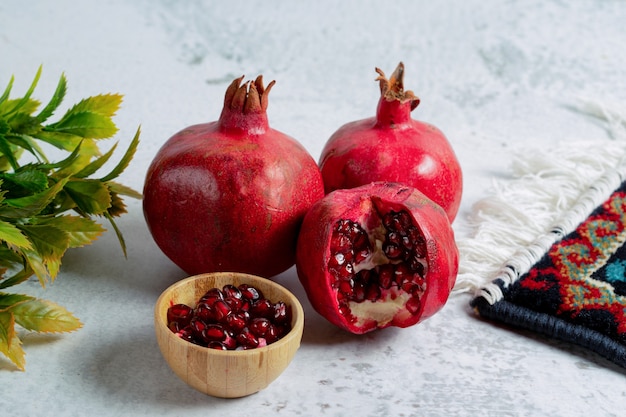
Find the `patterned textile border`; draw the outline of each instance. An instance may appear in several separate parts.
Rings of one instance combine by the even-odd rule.
[[[588,217],[571,232],[550,246],[546,253],[525,273],[508,286],[504,280],[497,280],[493,283],[501,289],[502,295],[493,303],[484,296],[473,298],[472,306],[484,317],[527,329],[574,343],[594,351],[621,366],[626,367],[626,244],[626,182],[620,185],[603,204],[594,209]]]

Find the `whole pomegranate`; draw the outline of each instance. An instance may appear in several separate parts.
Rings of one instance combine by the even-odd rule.
[[[282,272],[294,264],[297,235],[302,219],[310,206],[324,195],[322,178],[315,161],[300,143],[294,139],[269,127],[267,116],[268,94],[274,82],[264,88],[261,75],[255,81],[242,84],[243,77],[234,80],[226,91],[223,109],[218,121],[188,127],[173,135],[158,152],[148,169],[144,187],[143,209],[147,224],[156,243],[169,258],[189,274],[220,271],[235,271],[270,277]]]
[[[412,119],[411,113],[418,105],[420,101],[412,91],[404,91],[403,82],[404,66],[401,62],[388,81],[381,69],[376,68],[381,94],[377,109],[376,116],[343,125],[331,136],[322,151],[319,163],[324,181],[326,193],[343,188],[351,188],[377,181],[399,182],[417,188],[445,210],[452,223],[460,206],[462,191],[462,173],[459,163],[451,146],[442,132],[432,125]]]
[[[455,243],[453,230],[443,209],[415,188],[397,183],[375,182],[364,186],[331,192],[313,206],[305,217],[298,240],[296,267],[299,277],[315,310],[336,325],[357,335],[388,326],[407,327],[413,325],[431,316],[445,304],[455,282],[458,268],[458,250]]]

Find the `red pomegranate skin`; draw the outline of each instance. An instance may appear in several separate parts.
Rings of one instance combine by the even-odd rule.
[[[274,82],[264,89],[260,75],[254,83],[240,84],[243,77],[235,80],[227,90],[224,108],[218,121],[190,126],[173,135],[157,153],[148,169],[145,182],[143,203],[145,219],[155,242],[170,259],[189,274],[219,271],[233,271],[271,277],[284,271],[294,264],[297,235],[302,220],[309,207],[323,196],[323,181],[315,161],[301,144],[291,137],[271,128],[266,117],[267,95]]]
[[[329,139],[322,151],[319,162],[325,185],[326,193],[343,188],[351,188],[377,181],[399,182],[417,188],[432,200],[444,208],[451,222],[455,219],[461,202],[463,182],[461,168],[454,151],[444,134],[435,126],[412,118],[411,113],[418,105],[420,101],[411,91],[404,91],[403,82],[404,67],[401,62],[388,81],[382,71],[378,69],[381,94],[377,109],[376,116],[348,123],[339,128]]]
[[[376,182],[350,189],[340,189],[328,194],[310,208],[303,222],[298,241],[296,266],[299,278],[314,309],[329,321],[339,327],[352,333],[361,334],[390,326],[407,327],[420,322],[436,313],[444,306],[455,283],[458,270],[459,257],[453,230],[443,209],[415,188],[396,183]],[[361,323],[353,323],[339,308],[337,290],[332,284],[337,280],[329,271],[328,267],[331,256],[331,241],[333,225],[340,219],[347,219],[360,224],[369,231],[379,227],[376,213],[380,211],[381,206],[384,210],[408,211],[418,227],[425,241],[427,270],[424,279],[426,284],[424,293],[420,296],[420,309],[413,313],[407,312],[405,308],[398,311],[393,318],[380,322],[372,317],[361,318]]]

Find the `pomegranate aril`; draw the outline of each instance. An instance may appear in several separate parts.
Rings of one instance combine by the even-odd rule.
[[[182,328],[188,325],[192,318],[194,313],[192,308],[184,304],[174,304],[168,308],[167,315],[167,319],[168,325],[174,322],[177,324],[178,328]]]
[[[223,300],[224,296],[221,290],[217,288],[214,288],[209,290],[200,298],[199,303],[213,304],[216,300]]]
[[[249,313],[248,315],[247,312],[239,312],[231,314],[227,317],[225,322],[228,329],[235,333],[240,332],[243,328],[247,326],[249,317]]]
[[[222,289],[222,293],[224,294],[224,298],[226,299],[231,298],[241,299],[242,298],[242,294],[240,290],[235,286],[231,284],[226,284]]]
[[[255,317],[272,318],[274,313],[272,302],[264,298],[259,300],[252,304],[250,308],[250,312],[251,316]]]
[[[404,253],[404,252],[398,245],[391,243],[385,243],[383,246],[383,250],[387,258],[391,260],[396,260],[401,259]]]
[[[206,347],[213,349],[220,350],[228,350],[228,349],[222,342],[216,341],[212,341],[208,343]]]
[[[406,302],[405,307],[411,314],[416,314],[419,310],[421,306],[421,302],[419,297],[415,296],[411,298]]]
[[[264,337],[268,330],[271,324],[269,320],[265,318],[255,318],[250,321],[250,323],[248,327],[251,333],[257,337]]]
[[[259,341],[250,330],[246,327],[236,336],[236,340],[238,344],[246,348],[255,348],[259,345]]]
[[[281,325],[290,325],[292,317],[291,308],[284,302],[280,301],[274,305],[274,312],[273,323]]]
[[[379,267],[378,274],[378,278],[380,286],[385,289],[389,289],[393,285],[394,277],[394,268],[392,264],[384,264]]]
[[[193,334],[193,330],[191,326],[187,326],[187,327],[181,329],[177,332],[176,333],[180,338],[187,341],[192,342],[194,338]]]
[[[251,286],[247,284],[240,284],[238,287],[242,295],[242,298],[249,301],[255,301],[260,299],[264,297],[261,291],[256,288]]]
[[[207,341],[222,341],[226,339],[227,335],[226,331],[222,325],[218,324],[208,324],[204,330],[203,329],[202,335],[203,339]]]

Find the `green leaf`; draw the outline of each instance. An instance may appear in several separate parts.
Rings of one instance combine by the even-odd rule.
[[[8,191],[9,198],[19,197],[43,191],[48,187],[48,177],[45,173],[40,171],[33,165],[26,165],[16,172],[12,173],[0,173],[0,179],[3,179],[2,187]]]
[[[58,122],[48,126],[47,128],[57,132],[68,133],[87,138],[92,138],[99,139],[108,138],[114,135],[118,130],[113,121],[107,116],[97,113],[85,111],[86,112],[72,113],[67,114]]]
[[[0,353],[4,354],[18,369],[23,371],[25,368],[25,353],[22,348],[20,340],[15,331],[15,322],[13,314],[8,312],[6,313],[0,313]]]
[[[10,144],[5,135],[0,133],[0,153],[5,157],[7,161],[13,169],[17,169],[19,166],[13,150]]]
[[[62,74],[58,83],[55,91],[52,98],[48,103],[36,117],[37,121],[40,123],[42,123],[48,119],[54,112],[59,106],[64,99],[67,87],[67,82],[64,74]]]
[[[11,277],[0,281],[0,289],[4,289],[21,283],[27,280],[34,273],[30,266],[26,265],[21,270],[16,273]],[[23,259],[20,255],[20,261]],[[15,255],[14,254],[11,250],[11,254]]]
[[[66,184],[64,189],[73,200],[81,212],[87,215],[102,215],[111,205],[111,196],[108,188],[105,184],[98,180],[86,179],[73,179]]]
[[[43,257],[37,250],[34,249],[30,250],[23,250],[22,254],[26,264],[25,268],[33,272],[38,279],[41,286],[44,287],[51,279],[53,282],[55,277],[51,276],[44,262]]]
[[[14,81],[14,76],[11,76],[11,77],[8,84],[3,93],[0,97],[0,110],[2,105],[8,98],[12,89],[12,88]]]
[[[0,206],[0,217],[21,219],[31,217],[41,213],[48,204],[50,204],[58,192],[62,190],[68,179],[61,179],[46,190],[29,196],[4,200],[4,204]]]
[[[135,153],[139,143],[140,132],[140,128],[138,128],[135,135],[130,143],[129,147],[120,161],[117,165],[108,175],[105,176],[100,180],[105,181],[109,181],[119,176],[126,168],[132,159]]]
[[[95,113],[104,116],[111,117],[115,115],[121,104],[123,97],[118,94],[103,94],[101,95],[93,96],[82,100],[70,109],[67,114],[87,112]]]
[[[0,220],[0,240],[5,242],[9,245],[21,249],[31,249],[32,247],[31,243],[25,235],[14,225],[8,222]]]
[[[48,225],[30,224],[26,224],[17,226],[27,236],[37,253],[37,256],[32,255],[33,250],[24,250],[23,252],[28,256],[35,258],[37,262],[41,262],[46,269],[48,275],[53,279],[56,277],[61,264],[61,260],[65,252],[70,246],[70,238],[68,234],[56,227]]]
[[[34,299],[15,305],[11,310],[14,316],[15,323],[28,330],[46,333],[70,332],[79,329],[83,324],[71,313],[63,307],[49,301],[38,299]]]
[[[52,226],[68,234],[69,239],[69,247],[74,248],[84,246],[90,244],[106,231],[102,225],[89,218],[75,216],[65,215],[42,219],[37,224]]]
[[[5,136],[10,143],[20,148],[17,149],[26,149],[39,160],[43,160],[46,161],[47,159],[45,155],[37,143],[34,142],[33,138],[28,135],[24,134],[9,134]]]
[[[39,102],[30,99],[30,98],[36,87],[40,78],[42,70],[42,66],[40,66],[31,85],[25,95],[25,96],[18,100],[9,100],[4,102],[3,105],[7,105],[5,111],[3,114],[6,118],[13,113],[26,108],[24,111],[31,113],[39,106]]]
[[[108,212],[103,215],[109,220],[109,221],[114,229],[123,253],[125,258],[127,257],[127,253],[125,241],[123,235],[112,217]]]
[[[80,144],[83,139],[82,137],[74,134],[68,133],[51,131],[45,128],[43,130],[34,134],[35,137],[54,146],[59,149],[65,150],[70,152],[76,148]]]
[[[75,177],[81,178],[85,178],[91,175],[99,170],[110,158],[117,147],[117,143],[112,146],[112,147],[109,151],[86,166],[81,170],[75,174]]]
[[[41,125],[38,120],[23,109],[15,114],[9,121],[9,125],[12,131],[12,132],[22,134],[33,134],[41,130]]]
[[[34,300],[34,297],[22,294],[16,294],[0,292],[0,313],[5,312],[14,307],[18,304],[28,301]]]
[[[119,183],[111,181],[108,181],[107,184],[112,193],[123,195],[138,199],[142,199],[142,194],[134,190],[129,187]]]

